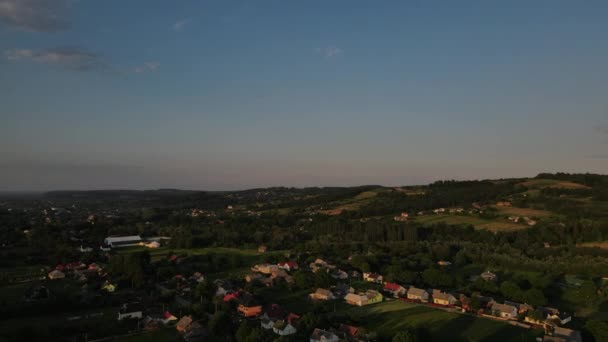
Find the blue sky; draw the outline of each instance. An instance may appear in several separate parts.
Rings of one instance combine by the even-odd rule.
[[[439,179],[469,179],[528,176],[554,171],[607,173],[608,169],[608,3],[604,1],[326,1],[69,0],[0,0],[0,190],[139,188],[237,189],[264,186],[312,186],[372,184],[397,185],[424,183]]]

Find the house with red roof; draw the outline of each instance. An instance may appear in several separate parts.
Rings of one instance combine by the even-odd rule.
[[[345,334],[349,337],[355,337],[359,329],[359,328],[354,326],[343,324],[341,324],[338,329],[339,331],[344,333]]]
[[[391,294],[394,298],[397,298],[406,294],[406,289],[402,286],[396,283],[394,283],[386,282],[383,288],[383,292],[384,291]]]
[[[228,302],[232,300],[237,300],[239,297],[239,293],[237,292],[231,292],[227,294],[223,297],[223,301],[226,302]]]
[[[289,261],[285,262],[282,262],[278,263],[278,267],[285,270],[290,271],[296,270],[299,268],[298,264],[294,261]]]

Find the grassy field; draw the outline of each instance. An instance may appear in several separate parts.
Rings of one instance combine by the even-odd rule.
[[[461,215],[438,214],[436,215],[416,216],[415,221],[428,224],[443,222],[447,224],[458,225],[472,225],[477,229],[484,229],[492,231],[510,231],[514,230],[525,229],[525,225],[513,223],[504,219],[489,220],[480,218],[475,216]]]
[[[533,189],[551,188],[574,189],[589,189],[589,187],[582,184],[566,181],[557,180],[551,179],[530,179],[518,184]]]
[[[54,314],[49,314],[27,317],[11,318],[0,320],[0,336],[13,336],[16,334],[21,334],[25,331],[30,330],[45,332],[50,332],[54,328],[60,326],[66,327],[69,326],[91,326],[108,327],[115,326],[117,321],[115,316],[120,308],[99,308],[90,310],[73,311],[68,313]],[[78,320],[70,321],[67,317],[84,316],[91,314],[103,313],[103,316],[86,318]]]
[[[327,215],[338,215],[345,211],[354,211],[358,210],[361,206],[365,205],[371,202],[373,198],[377,196],[378,192],[383,191],[380,189],[375,190],[367,191],[362,192],[355,196],[351,198],[335,202],[332,202],[332,208],[324,210],[318,212]]]
[[[495,207],[498,211],[500,215],[518,216],[535,217],[541,218],[548,217],[554,215],[550,211],[534,209],[530,208],[506,207]]]
[[[219,247],[184,249],[176,249],[165,247],[151,249],[144,247],[131,247],[117,250],[117,254],[125,254],[137,252],[145,250],[149,252],[153,261],[167,257],[170,252],[176,255],[184,254],[191,255],[196,255],[219,254],[230,255],[234,254],[239,255],[248,261],[257,262],[258,259],[265,255],[281,255],[285,253],[285,251],[271,251],[264,253],[260,253],[256,250],[252,249],[243,249]]]
[[[184,340],[174,328],[167,328],[157,331],[144,333],[144,334],[132,336],[116,338],[111,341],[122,342],[175,342]]]
[[[400,331],[410,328],[416,328],[423,327],[429,330],[433,341],[534,341],[536,337],[542,336],[542,332],[538,330],[529,330],[512,326],[503,322],[450,312],[400,301],[391,301],[368,306],[351,308],[346,311],[361,322],[366,329],[374,331],[381,331],[389,335],[395,334]]]

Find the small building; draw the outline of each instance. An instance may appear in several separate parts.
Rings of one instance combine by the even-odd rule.
[[[494,303],[491,307],[492,314],[505,319],[516,319],[518,315],[518,311],[516,307],[511,305],[504,304]]]
[[[330,271],[330,276],[335,279],[339,280],[343,280],[348,279],[348,275],[345,271],[338,269],[334,269]]]
[[[323,260],[319,258],[317,258],[314,262],[310,263],[309,266],[313,273],[315,273],[319,270],[324,268],[327,269],[331,269],[335,268],[335,266],[330,264]]]
[[[406,222],[408,220],[409,216],[410,215],[406,212],[403,212],[399,215],[394,217],[394,221],[401,222]]]
[[[205,279],[204,275],[200,272],[196,271],[198,272],[194,272],[190,279],[198,283],[202,283]]]
[[[367,298],[367,304],[371,304],[378,303],[383,301],[383,296],[380,292],[373,290],[369,290],[367,291],[366,291],[365,295]]]
[[[571,321],[571,315],[562,312],[561,313],[559,309],[548,307],[538,307],[538,311],[545,315],[547,320],[551,320],[561,325],[563,325]]]
[[[258,248],[258,253],[266,253],[267,249],[268,248],[264,245],[260,245]]]
[[[383,288],[383,291],[390,293],[394,298],[397,298],[406,294],[406,289],[402,286],[396,283],[394,283],[386,282]]]
[[[294,334],[298,331],[297,330],[293,325],[284,320],[277,320],[273,326],[273,332],[281,336],[285,336]]]
[[[365,281],[382,284],[383,282],[383,278],[380,274],[368,272],[364,272],[363,275],[363,280]]]
[[[260,305],[250,305],[252,306],[240,304],[238,308],[238,312],[239,312],[245,317],[254,317],[258,316],[262,314],[262,306]]]
[[[487,272],[483,272],[480,276],[483,280],[488,281],[496,281],[497,279],[497,275],[489,271],[485,271]]]
[[[333,293],[329,290],[321,288],[319,288],[313,293],[309,294],[309,297],[313,300],[322,300],[322,301],[335,299]]]
[[[251,295],[247,293],[243,293],[239,298],[239,305],[237,309],[239,313],[240,313],[245,317],[256,317],[262,315],[263,311],[262,307]]]
[[[361,294],[361,293],[357,294],[353,293],[348,293],[344,298],[344,299],[348,304],[358,306],[363,306],[367,304],[368,300],[365,294]]]
[[[426,290],[417,288],[412,286],[407,292],[407,298],[411,300],[414,300],[424,302],[428,302],[429,300],[429,294]]]
[[[261,327],[264,329],[268,330],[273,329],[275,322],[266,316],[267,317],[262,317],[260,320]]]
[[[62,272],[56,269],[48,273],[48,278],[51,280],[61,279],[65,278],[65,274]]]
[[[442,292],[437,290],[438,291],[433,291],[433,303],[435,304],[442,305],[446,306],[453,305],[457,302],[457,299],[452,295],[451,294]]]
[[[150,242],[146,244],[145,243],[145,247],[153,249],[159,248],[160,247],[160,243],[157,241],[152,241]]]
[[[81,245],[78,250],[82,253],[88,253],[93,252],[93,248],[89,247],[85,247]]]
[[[187,328],[191,325],[193,321],[192,316],[191,316],[187,315],[189,316],[184,316],[177,322],[176,326],[176,330],[181,333],[186,332]]]
[[[297,263],[293,261],[289,261],[285,262],[281,262],[277,264],[278,267],[287,271],[293,271],[298,269],[299,267]]]
[[[270,264],[264,263],[266,264],[258,264],[254,265],[251,269],[253,272],[257,272],[265,274],[271,274],[275,272],[279,271],[279,267],[276,265]]]
[[[101,288],[103,290],[107,292],[111,293],[115,292],[116,288],[116,285],[113,284],[108,281],[106,281]]]
[[[519,314],[524,314],[529,311],[533,311],[534,309],[534,307],[528,304],[524,304],[510,301],[504,301],[504,304],[510,305],[516,307],[518,311]]]
[[[309,342],[339,342],[340,338],[335,334],[331,332],[317,328],[316,327],[310,337]]]
[[[125,319],[141,319],[143,316],[143,309],[140,303],[127,303],[129,304],[124,304],[119,311],[118,315],[118,319],[119,321]]]
[[[139,235],[135,235],[133,236],[118,236],[108,237],[104,239],[104,244],[112,248],[132,246],[136,246],[143,242]]]
[[[354,338],[357,335],[359,328],[354,326],[343,324],[341,324],[337,330],[343,333],[348,337],[350,338]]]

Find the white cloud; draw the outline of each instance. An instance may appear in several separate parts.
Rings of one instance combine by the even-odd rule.
[[[340,48],[336,46],[330,45],[332,46],[327,46],[322,48],[318,48],[317,47],[316,52],[322,55],[326,58],[333,58],[338,56],[342,54],[343,52],[344,51]]]
[[[71,5],[74,0],[0,0],[0,21],[9,26],[29,31],[50,32],[58,31],[68,29],[70,26],[69,18]]]
[[[19,49],[12,49],[5,51],[5,55],[8,60],[15,61],[22,61],[60,66],[66,68],[77,71],[106,71],[110,68],[103,58],[98,54],[86,50],[80,47],[59,47],[43,50]]]
[[[177,32],[182,30],[187,26],[190,24],[191,20],[189,19],[183,19],[179,20],[173,24],[172,29]]]
[[[141,73],[154,72],[160,67],[160,63],[156,62],[147,62],[139,66],[134,68],[134,71],[137,73]]]

